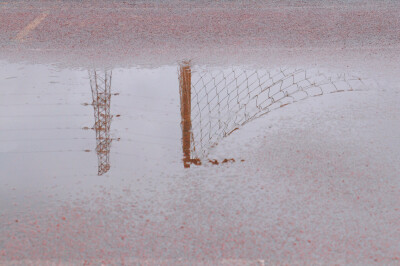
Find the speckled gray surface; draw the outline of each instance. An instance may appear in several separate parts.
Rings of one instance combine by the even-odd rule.
[[[101,265],[310,265],[398,265],[400,258],[400,138],[400,4],[396,1],[341,1],[334,4],[326,1],[271,1],[267,3],[232,1],[211,2],[207,1],[178,2],[138,1],[18,1],[0,2],[0,264],[11,265]],[[207,157],[220,162],[225,158],[235,158],[236,162],[217,165],[208,162],[184,170],[182,163],[181,120],[178,62],[190,59],[194,77],[203,71],[263,73],[267,70],[299,68],[323,74],[330,78],[354,75],[363,80],[359,89],[309,98],[280,108],[246,124],[208,149]],[[97,176],[98,158],[92,101],[89,72],[106,67],[112,73],[110,139],[110,169],[105,175]],[[240,93],[231,86],[232,93]]]

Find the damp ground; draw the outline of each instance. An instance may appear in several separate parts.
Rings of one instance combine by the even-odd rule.
[[[51,2],[33,3],[21,2],[0,4],[0,20],[6,18],[0,40],[0,264],[24,265],[33,264],[187,265],[340,264],[399,264],[399,247],[400,99],[397,28],[398,6],[392,0],[383,5],[373,1],[348,3],[340,8],[319,3],[315,6],[282,3],[263,6],[239,3],[207,4],[207,7],[184,5],[179,10],[174,3],[160,8],[160,3],[137,3],[136,7],[120,2],[101,2],[94,6],[64,4],[64,8],[56,9]],[[320,24],[320,34],[290,31],[296,21],[311,27]],[[161,22],[174,21],[180,30],[176,40],[168,34],[177,30]],[[107,12],[113,13],[101,24],[94,23]],[[343,31],[331,28],[334,24],[328,17],[340,24]],[[137,25],[141,20],[150,21],[144,29]],[[263,35],[274,23],[276,31]],[[129,23],[130,17],[136,17],[135,23]],[[83,18],[88,9],[94,11]],[[193,22],[200,17],[207,21]]]

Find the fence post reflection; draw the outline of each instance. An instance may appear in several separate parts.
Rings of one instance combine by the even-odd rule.
[[[179,76],[180,97],[181,115],[182,141],[183,158],[184,168],[190,168],[190,161],[191,153],[190,155],[191,141],[191,70],[190,66],[188,62],[184,62],[180,65]]]
[[[98,174],[99,176],[109,171],[110,167],[110,163],[109,158],[111,142],[112,140],[110,136],[110,128],[112,116],[110,114],[111,88],[112,71],[107,71],[102,72],[95,70],[90,70],[89,73],[90,82],[92,94],[92,103],[94,110],[95,123],[94,127],[96,134],[96,151],[98,159]]]

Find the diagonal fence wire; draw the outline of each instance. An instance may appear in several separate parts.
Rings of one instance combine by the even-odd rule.
[[[265,69],[245,69],[232,67],[224,70],[196,66],[191,68],[181,66],[179,76],[184,77],[188,75],[184,71],[190,71],[191,83],[191,160],[201,160],[206,158],[211,148],[218,144],[220,140],[251,121],[272,111],[298,101],[317,96],[345,91],[351,91],[356,89],[363,83],[360,78],[344,74],[330,76],[316,71],[309,71],[302,69],[279,69],[270,71]]]

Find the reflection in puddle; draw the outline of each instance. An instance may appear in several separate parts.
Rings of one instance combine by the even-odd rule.
[[[182,62],[179,71],[181,114],[183,157],[184,168],[189,168],[191,164],[200,165],[204,159],[213,164],[220,164],[216,159],[206,159],[210,149],[216,146],[221,139],[228,136],[242,126],[276,109],[307,98],[327,94],[353,90],[363,84],[360,78],[343,74],[339,75],[328,75],[315,71],[307,71],[303,69],[279,69],[275,70],[235,68],[223,69],[196,66],[192,69],[188,62]],[[236,161],[229,157],[222,160],[222,163]]]
[[[315,96],[363,88],[362,81],[357,77],[320,72],[316,70],[202,66],[186,62],[180,64],[152,69],[134,68],[127,69],[115,68],[111,71],[60,69],[42,65],[5,65],[0,77],[0,203],[0,248],[5,259],[46,259],[60,256],[62,260],[94,258],[194,258],[199,255],[209,258],[260,258],[272,250],[283,258],[295,244],[302,250],[314,252],[316,244],[334,248],[343,243],[334,236],[344,234],[343,221],[331,217],[362,217],[348,221],[350,235],[348,239],[357,245],[359,232],[353,226],[364,222],[377,197],[385,201],[376,207],[377,213],[394,202],[395,195],[392,185],[397,172],[391,165],[397,165],[396,138],[395,120],[384,120],[385,110],[395,110],[396,99],[388,104],[374,93],[347,93],[318,98],[280,109],[288,104]],[[364,228],[368,239],[373,238],[378,229],[373,221]],[[394,230],[391,219],[380,219],[392,224],[382,233],[385,238]],[[254,119],[280,108],[265,119]],[[380,245],[393,246],[394,241],[381,241]],[[208,165],[225,163],[227,167],[213,167]],[[389,116],[398,117],[398,112],[390,111]],[[375,98],[379,104],[370,105]],[[354,196],[366,199],[363,203]],[[4,79],[11,76],[18,76],[14,79]],[[395,210],[387,215],[394,217]],[[330,237],[320,238],[327,233]]]
[[[191,70],[189,62],[183,62],[180,67],[179,72],[179,88],[180,96],[181,114],[182,140],[183,162],[185,168],[189,168],[191,163],[197,165],[202,164],[198,158],[191,158],[191,148],[196,148],[191,146],[193,136],[192,132],[191,113],[192,108],[191,103],[192,98],[191,95]]]
[[[241,161],[246,158],[233,158],[229,152],[217,158],[212,154],[213,149],[225,138],[249,122],[273,110],[310,97],[333,93],[358,89],[362,83],[360,78],[352,76],[322,73],[316,70],[290,69],[275,69],[269,70],[261,68],[200,66],[187,61],[174,66],[170,66],[153,69],[142,69],[138,68],[126,69],[80,71],[76,70],[53,70],[47,66],[42,66],[35,71],[28,66],[25,74],[17,65],[15,70],[6,73],[5,77],[19,76],[15,79],[2,79],[3,86],[10,89],[10,93],[3,100],[2,130],[3,153],[12,154],[40,154],[29,164],[30,160],[26,159],[26,167],[37,170],[36,176],[46,174],[56,176],[63,175],[90,176],[94,174],[90,151],[95,147],[97,158],[97,175],[109,174],[119,176],[134,172],[139,176],[151,171],[164,172],[173,172],[177,169],[188,168],[192,165],[229,163]],[[49,162],[45,171],[32,162],[39,160]],[[95,145],[88,131],[81,131],[91,127],[95,132]],[[82,106],[91,97],[93,110]],[[113,97],[112,86],[118,87],[119,97]],[[30,84],[28,80],[32,80],[32,85],[22,88],[19,84]],[[75,163],[76,167],[68,167],[66,162]],[[19,175],[28,176],[27,172],[20,170]],[[57,83],[48,83],[49,77]],[[87,90],[90,82],[91,93]],[[14,136],[9,132],[17,132]],[[112,137],[115,133],[119,138]]]
[[[110,148],[112,140],[110,136],[110,129],[112,117],[110,114],[111,90],[112,71],[105,71],[101,72],[97,70],[91,70],[89,73],[90,83],[92,94],[95,122],[94,128],[96,133],[96,151],[98,159],[98,175],[102,175],[110,170]]]

